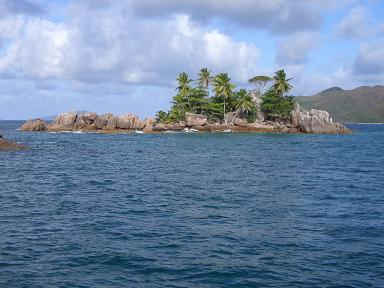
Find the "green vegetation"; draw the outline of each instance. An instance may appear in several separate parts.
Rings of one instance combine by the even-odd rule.
[[[249,90],[243,89],[235,90],[235,86],[227,73],[220,73],[215,76],[211,76],[211,71],[207,68],[202,68],[198,74],[198,79],[194,81],[190,79],[188,74],[184,72],[180,73],[177,79],[178,85],[176,89],[177,93],[173,98],[170,112],[158,111],[156,115],[156,121],[159,123],[173,123],[185,120],[185,113],[189,112],[199,114],[205,115],[210,122],[223,122],[229,125],[226,115],[230,112],[236,117],[240,117],[248,120],[248,122],[255,122],[258,110]],[[286,75],[284,70],[278,70],[273,78],[266,76],[256,76],[248,81],[257,87],[251,93],[256,93],[265,102],[261,104],[260,110],[265,113],[267,119],[273,120],[280,119],[287,119],[294,105],[294,100],[292,96],[286,97],[287,94],[292,87],[289,83],[290,79],[286,79]],[[272,86],[263,94],[261,93],[267,84],[273,80]]]
[[[325,90],[313,96],[305,96],[295,97],[295,99],[303,108],[310,109],[326,110],[331,114],[334,121],[345,122],[368,123],[384,123],[384,86],[378,86],[380,85],[372,87],[366,86],[360,87],[350,90],[345,90],[335,87]]]
[[[281,97],[279,93],[273,89],[269,89],[263,96],[262,99],[261,110],[266,116],[267,120],[279,120],[277,119],[287,120],[290,118],[290,114],[294,107],[295,102],[294,101],[294,97],[292,96],[285,97]]]

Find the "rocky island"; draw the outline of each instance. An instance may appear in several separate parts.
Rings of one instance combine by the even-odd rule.
[[[0,151],[4,151],[19,150],[24,150],[28,148],[28,147],[25,146],[20,144],[8,141],[4,139],[0,138]]]
[[[254,84],[256,88],[250,91],[243,89],[235,91],[228,75],[224,73],[211,77],[208,68],[202,68],[198,76],[197,86],[192,86],[192,81],[185,72],[181,73],[178,78],[177,95],[173,97],[172,106],[170,112],[158,111],[155,119],[150,117],[140,121],[138,116],[130,113],[119,116],[110,113],[99,115],[93,112],[78,113],[74,112],[59,114],[52,123],[47,123],[41,119],[30,119],[21,126],[21,131],[93,131],[103,133],[119,133],[139,131],[143,133],[158,133],[170,131],[223,132],[263,132],[286,133],[337,134],[347,134],[351,131],[340,123],[334,122],[328,112],[314,109],[307,111],[303,109],[295,102],[293,97],[285,95],[292,87],[289,83],[290,79],[286,79],[284,70],[277,71],[273,77],[259,76],[250,79],[250,83]],[[213,85],[214,96],[210,96],[209,85]],[[270,81],[273,85],[264,91],[263,90]]]

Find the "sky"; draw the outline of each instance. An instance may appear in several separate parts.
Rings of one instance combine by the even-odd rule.
[[[285,69],[288,77],[292,77],[293,95],[311,95],[334,86],[349,89],[364,85],[384,85],[384,1],[378,0],[357,1],[353,0],[188,0],[0,0],[0,119],[25,119],[45,116],[70,111],[94,111],[100,114],[110,112],[117,114],[132,112],[142,117],[153,116],[157,110],[167,110],[175,93],[176,79],[179,73],[185,71],[193,80],[201,68],[208,67],[213,74],[227,71],[238,88],[251,88],[247,80],[257,75],[271,75],[279,69]]]

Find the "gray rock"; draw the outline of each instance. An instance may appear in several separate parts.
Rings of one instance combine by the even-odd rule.
[[[234,121],[238,115],[238,113],[236,112],[228,112],[227,114],[226,112],[225,119],[225,123],[229,125],[231,125],[235,122]]]
[[[77,117],[77,113],[75,112],[69,112],[71,113],[67,113],[59,114],[53,122],[49,125],[47,129],[50,130],[72,130],[76,121]]]
[[[245,119],[240,118],[236,118],[233,122],[234,125],[242,127],[246,127],[248,125],[248,121]]]
[[[77,116],[75,124],[80,125],[90,125],[94,124],[98,116],[96,113],[92,112],[87,112],[83,114]]]
[[[47,130],[47,126],[44,120],[40,119],[32,119],[27,121],[21,126],[21,130],[24,131],[43,131]]]
[[[320,134],[347,134],[351,131],[343,125],[337,122],[333,122],[329,115],[327,111],[313,109],[309,111],[304,111],[298,104],[291,113],[291,120],[294,127],[305,133]]]
[[[187,112],[186,114],[185,112],[185,125],[189,127],[196,126],[202,126],[207,124],[208,122],[208,120],[206,116],[201,114],[196,114]]]
[[[106,126],[109,118],[113,117],[114,115],[110,113],[108,113],[97,117],[94,122],[96,130],[97,129],[104,129]]]
[[[148,133],[152,131],[153,129],[154,124],[155,126],[155,119],[149,117],[147,118],[143,121],[142,122],[144,125],[144,127],[142,128],[145,133]]]
[[[154,124],[155,126],[155,119],[150,117],[147,117],[144,121],[147,126],[148,124],[153,126]]]
[[[115,130],[117,127],[118,117],[112,115],[112,116],[107,119],[107,124],[106,122],[105,129],[108,130]]]
[[[263,95],[257,91],[254,90],[250,92],[250,96],[251,96],[253,101],[255,104],[257,110],[256,117],[258,122],[261,122],[265,120],[265,116],[263,112],[261,112],[261,107],[262,101],[261,96]]]

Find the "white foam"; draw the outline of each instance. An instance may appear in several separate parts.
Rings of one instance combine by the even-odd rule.
[[[192,129],[185,128],[184,127],[183,132],[190,133],[194,132],[198,132],[198,130],[191,128]]]

